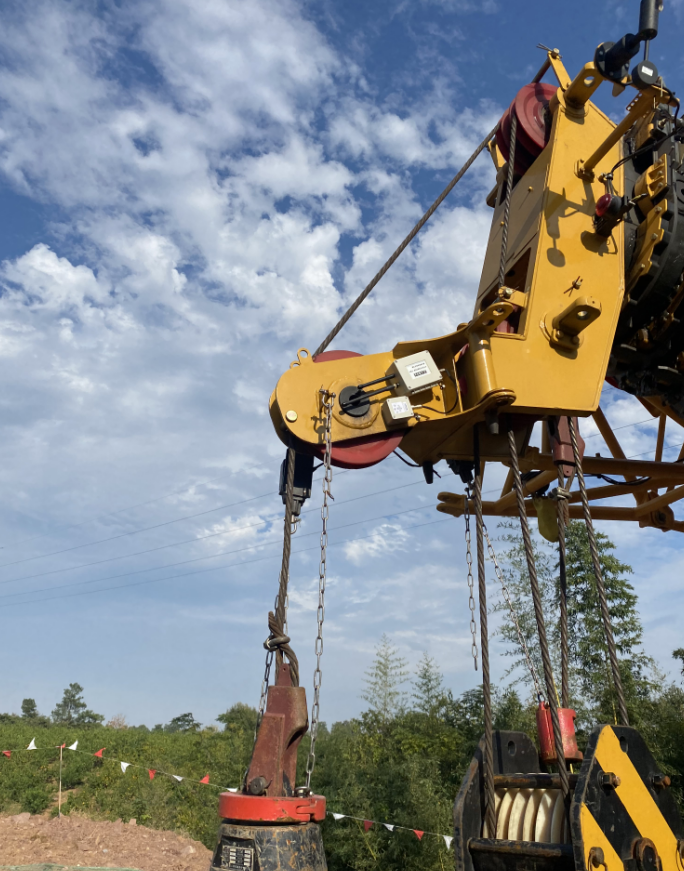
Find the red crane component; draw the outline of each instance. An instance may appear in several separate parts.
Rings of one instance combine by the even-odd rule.
[[[540,749],[540,760],[545,763],[556,763],[557,758],[551,716],[548,703],[541,701],[536,712],[536,718]],[[565,760],[570,763],[583,761],[583,755],[578,747],[575,732],[574,722],[577,714],[573,709],[558,708],[558,714]]]
[[[527,171],[549,141],[550,133],[550,115],[548,111],[549,102],[556,93],[557,87],[547,83],[532,83],[522,87],[502,117],[496,136],[497,145],[504,160],[508,161],[509,153],[512,111],[516,112],[517,121],[515,156],[515,172],[521,176]]]
[[[269,687],[266,707],[259,729],[250,764],[245,781],[247,792],[252,796],[282,797],[293,794],[296,776],[297,752],[299,744],[308,727],[308,717],[305,688],[293,686],[289,664],[283,663],[278,670],[275,684]]]
[[[293,824],[324,820],[326,813],[326,800],[323,796],[311,795],[306,797],[288,796],[256,796],[227,792],[221,794],[219,800],[219,816],[223,819],[255,824],[264,823]]]

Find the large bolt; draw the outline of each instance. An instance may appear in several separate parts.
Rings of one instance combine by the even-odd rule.
[[[257,796],[264,795],[268,786],[268,783],[265,777],[261,776],[257,776],[250,781],[247,786],[247,792],[252,795]]]
[[[640,838],[634,844],[634,851],[637,867],[640,871],[661,871],[661,865],[656,847],[652,840],[645,838]]]
[[[594,868],[598,868],[603,865],[605,867],[605,858],[604,853],[601,847],[592,847],[589,852],[589,864]]]
[[[620,786],[621,782],[620,777],[613,773],[609,772],[604,772],[599,775],[599,782],[601,786],[614,789]]]
[[[669,787],[671,784],[671,780],[669,776],[658,773],[652,776],[652,784],[655,789],[661,789]]]

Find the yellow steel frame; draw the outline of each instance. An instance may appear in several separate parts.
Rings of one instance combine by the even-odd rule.
[[[278,382],[269,404],[273,423],[283,441],[318,447],[322,442],[321,389],[340,395],[341,389],[385,377],[396,359],[428,350],[443,373],[442,383],[411,397],[415,416],[405,423],[401,449],[417,463],[435,463],[442,459],[472,460],[473,427],[503,412],[514,414],[521,468],[541,471],[537,489],[555,475],[551,454],[527,447],[533,421],[559,415],[595,416],[605,437],[610,428],[598,408],[619,313],[626,298],[622,223],[608,239],[596,234],[593,221],[597,200],[605,191],[600,174],[609,171],[622,157],[621,136],[665,98],[655,88],[638,93],[623,121],[617,126],[589,100],[602,80],[592,64],[587,64],[571,82],[556,52],[549,52],[546,63],[558,77],[558,91],[551,102],[552,124],[549,143],[512,191],[506,265],[506,287],[498,286],[506,170],[493,141],[488,148],[499,170],[497,190],[488,200],[495,208],[473,319],[445,337],[398,343],[391,351],[316,363],[304,348]],[[626,461],[613,434],[607,440],[613,457],[585,459],[585,470],[625,476],[625,487],[590,490],[593,501],[628,492],[636,496],[634,508],[595,507],[595,518],[637,520],[642,525],[684,531],[684,524],[675,522],[669,506],[683,496],[684,467],[662,462],[662,442],[655,462]],[[380,410],[389,393],[371,399],[369,411],[361,418],[344,414],[337,403],[333,412],[332,441],[338,443],[391,431]],[[508,440],[492,427],[480,427],[482,460],[507,462]],[[511,494],[505,491],[497,502],[484,503],[485,514],[505,515],[514,511]],[[441,511],[458,515],[465,508],[463,497],[442,493]],[[679,419],[655,397],[643,403],[653,412]],[[497,327],[515,314],[518,320],[515,332],[498,332]],[[629,487],[629,478],[651,475],[649,485]],[[623,190],[622,168],[615,170],[613,184]],[[581,507],[571,502],[569,515],[576,516]]]

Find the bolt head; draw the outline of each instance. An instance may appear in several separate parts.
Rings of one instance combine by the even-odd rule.
[[[297,421],[298,417],[298,415],[296,411],[292,410],[288,410],[285,415],[287,421],[292,423]]]

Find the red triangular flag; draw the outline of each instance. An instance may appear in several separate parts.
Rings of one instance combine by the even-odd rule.
[[[363,822],[365,832],[368,832],[371,827],[372,827],[373,823],[373,821],[368,820],[364,820],[364,824]]]
[[[416,837],[420,840],[422,839],[424,832],[425,831],[417,830],[413,830]]]
[[[96,757],[103,758],[103,752],[105,748],[101,748],[101,749],[94,753],[93,755]]]
[[[209,782],[210,775],[208,774],[200,780],[200,783],[208,784]]]
[[[156,772],[156,770],[149,769],[151,770],[148,770],[150,780],[153,780]]]
[[[12,757],[11,756],[11,751],[7,750],[3,750],[2,753],[8,758]]]
[[[64,749],[66,746],[65,742],[64,744],[60,745],[60,749]]]

